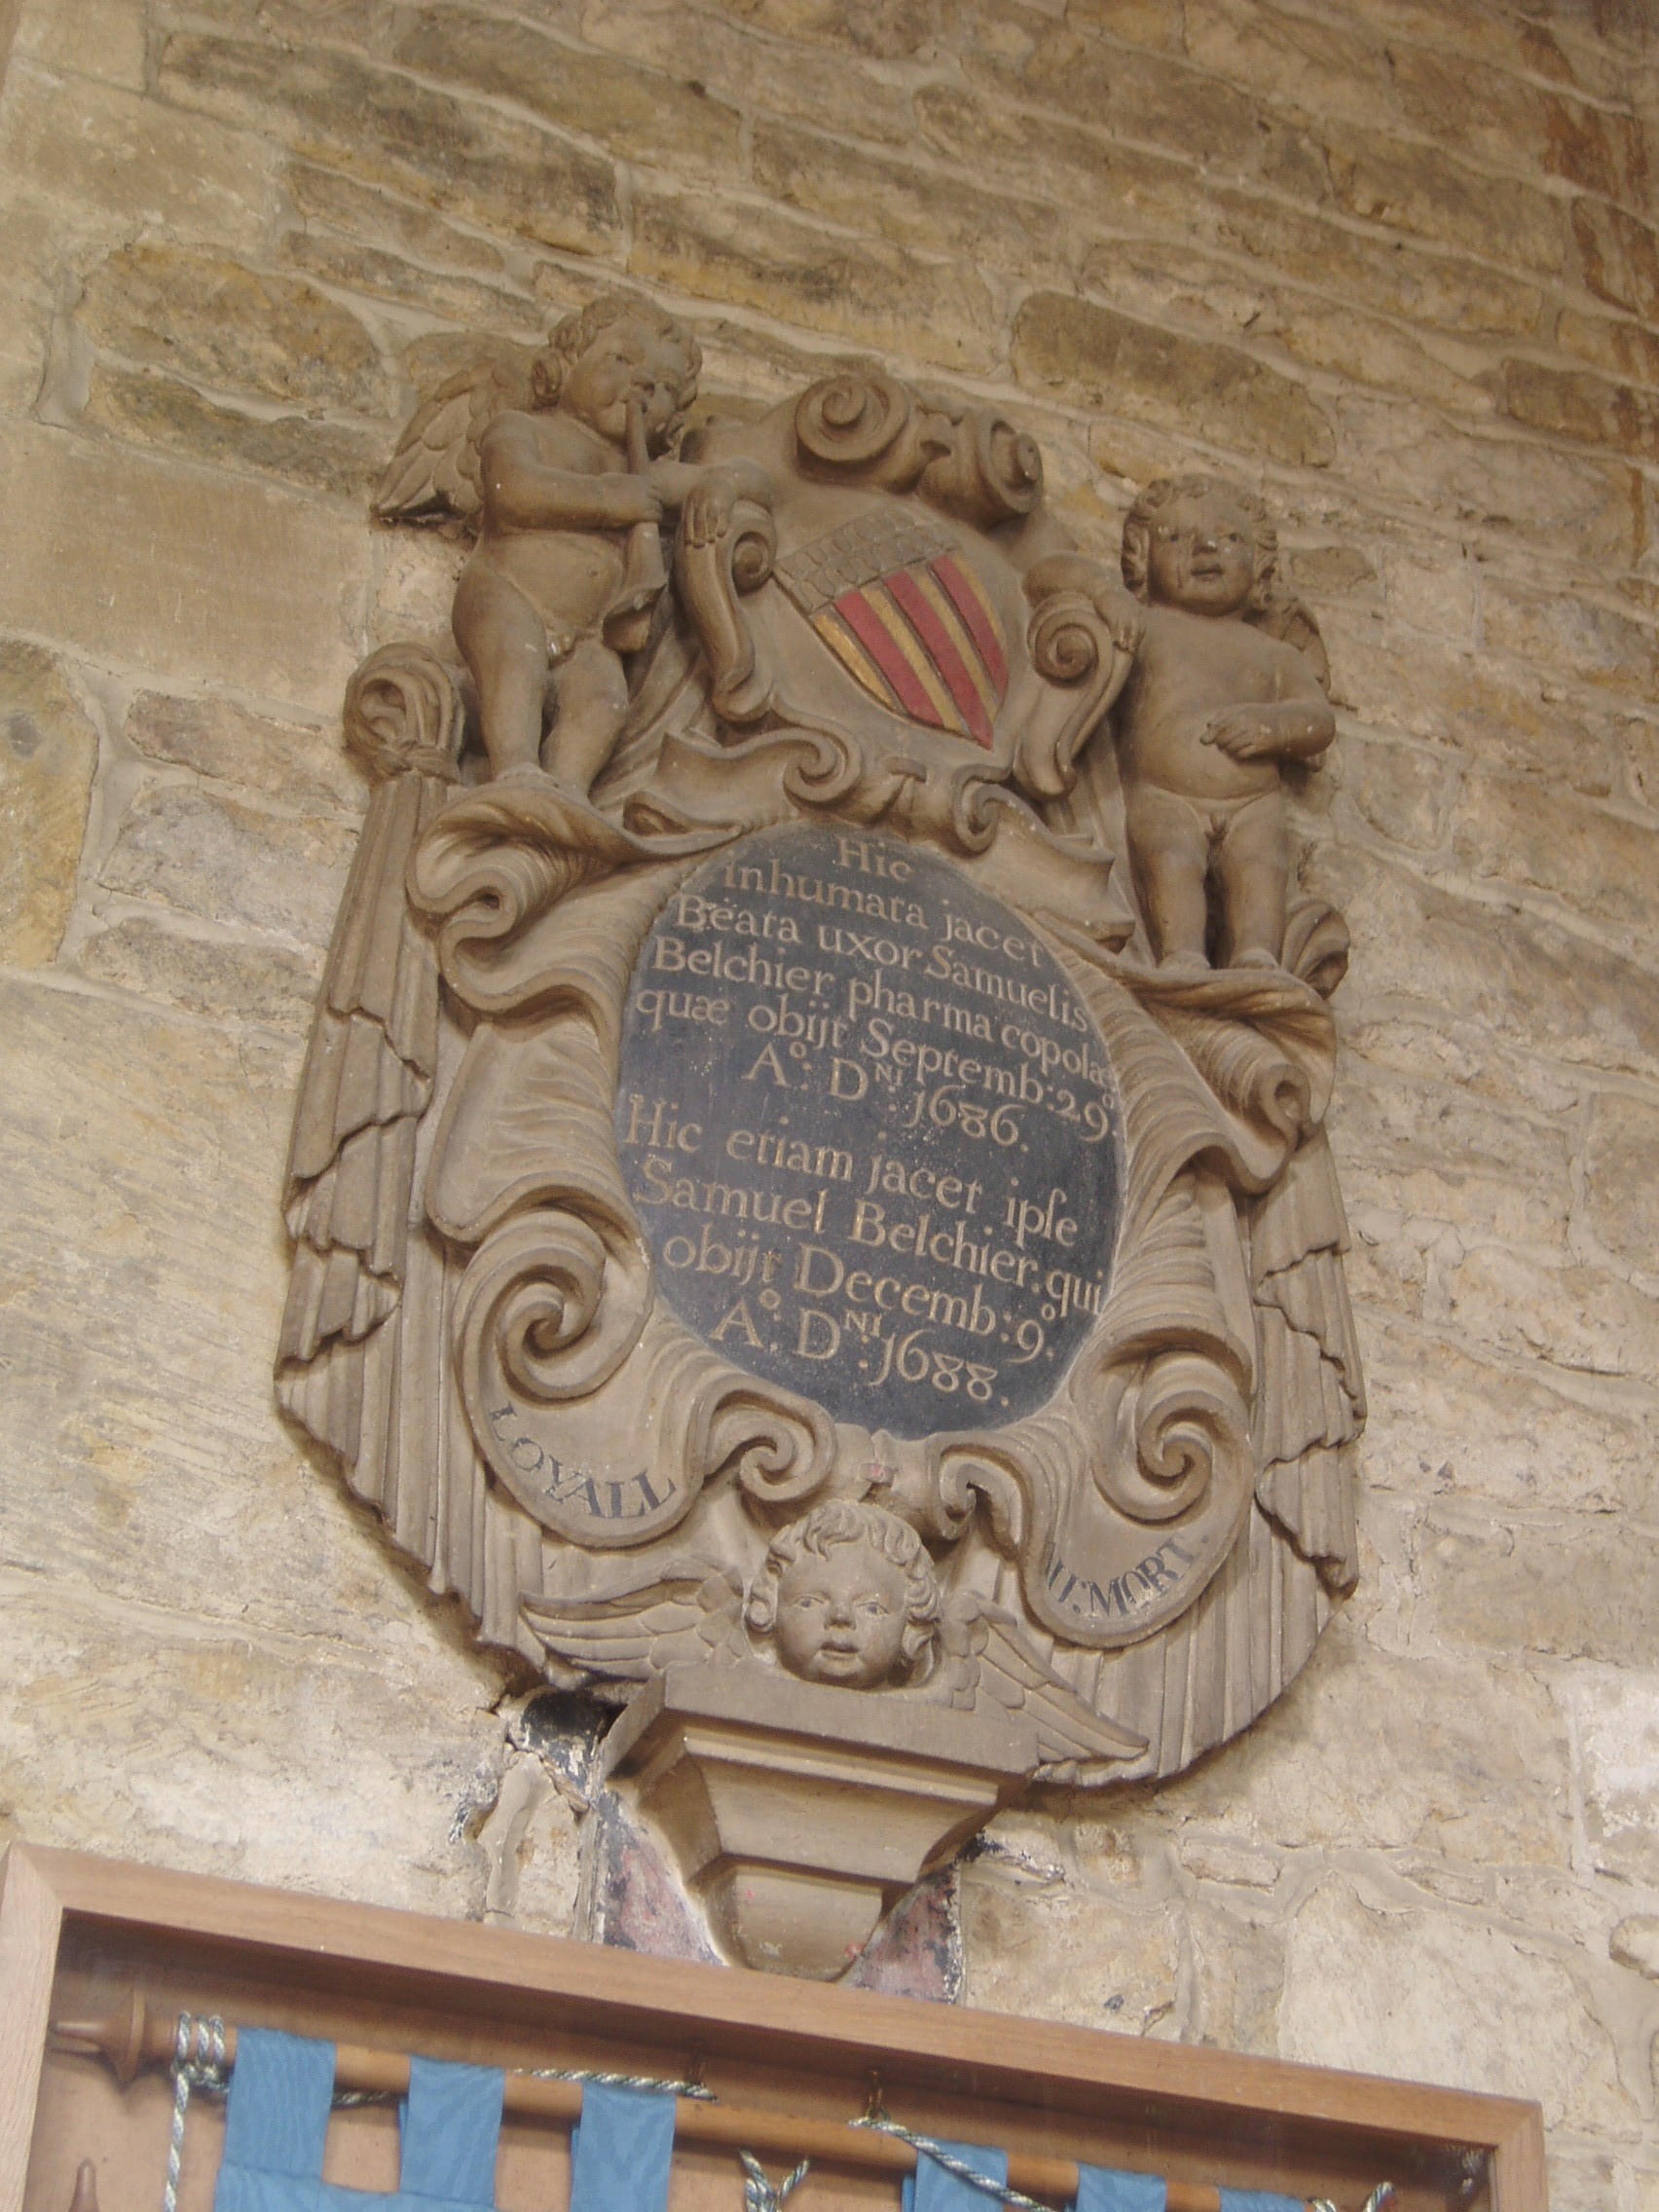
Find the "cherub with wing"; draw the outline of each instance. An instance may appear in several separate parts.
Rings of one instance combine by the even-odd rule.
[[[459,580],[452,618],[456,642],[477,686],[484,744],[494,777],[550,774],[568,794],[582,800],[610,754],[629,708],[629,687],[622,656],[645,646],[667,577],[658,526],[664,512],[707,499],[714,474],[668,458],[696,390],[702,356],[693,333],[648,303],[609,294],[558,323],[524,387],[498,361],[450,378],[411,421],[375,498],[375,512],[384,520],[420,520],[451,513],[477,525],[477,543]],[[769,488],[744,482],[744,491],[769,498]]]
[[[1225,965],[1276,969],[1284,956],[1289,858],[1282,769],[1287,762],[1316,762],[1336,735],[1323,646],[1309,612],[1275,587],[1276,535],[1263,502],[1242,487],[1210,475],[1154,481],[1137,498],[1123,527],[1123,571],[1127,588],[1145,604],[1143,635],[1117,715],[1128,857],[1154,956],[1161,966],[1200,971],[1208,965],[1207,940],[1217,935]],[[1211,916],[1209,891],[1213,881],[1219,912]]]
[[[646,1582],[628,1582],[603,1595],[586,1599],[524,1598],[522,1613],[546,1649],[548,1677],[562,1687],[572,1687],[589,1678],[643,1682],[676,1665],[736,1663],[752,1656],[742,1626],[744,1591],[736,1570],[706,1560],[682,1554],[664,1572],[659,1562]]]
[[[523,1608],[555,1664],[575,1672],[641,1681],[677,1664],[740,1663],[769,1651],[783,1670],[804,1680],[854,1690],[898,1692],[965,1711],[987,1709],[1024,1717],[1034,1727],[1040,1780],[1097,1780],[1102,1769],[1135,1759],[1146,1748],[1143,1740],[1098,1715],[1050,1668],[1014,1619],[971,1593],[945,1599],[925,1545],[908,1524],[875,1504],[833,1500],[820,1505],[775,1535],[746,1596],[735,1570],[689,1559],[643,1586],[588,1601],[524,1600]]]

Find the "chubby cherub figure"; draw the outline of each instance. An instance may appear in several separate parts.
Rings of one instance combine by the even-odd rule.
[[[502,408],[477,440],[482,514],[479,540],[460,579],[453,611],[454,636],[477,686],[485,746],[496,777],[539,767],[551,688],[554,719],[546,739],[546,768],[567,793],[583,797],[610,752],[629,704],[620,651],[642,645],[654,597],[667,582],[656,527],[667,504],[679,505],[693,472],[663,459],[696,391],[701,353],[691,333],[649,305],[610,296],[561,321],[532,373],[531,406]]]
[[[1271,598],[1277,542],[1265,508],[1251,494],[1219,478],[1197,475],[1152,482],[1136,500],[1124,524],[1123,570],[1129,590],[1146,605],[1144,632],[1117,715],[1129,864],[1155,957],[1163,967],[1205,967],[1212,881],[1218,895],[1221,964],[1272,968],[1280,961],[1285,928],[1289,852],[1281,764],[1320,756],[1336,733],[1332,711],[1309,656],[1263,625],[1274,614],[1289,612],[1316,650],[1316,634],[1304,611]]]
[[[941,1611],[940,1589],[926,1549],[913,1530],[882,1507],[835,1500],[816,1508],[774,1537],[751,1589],[747,1608],[749,1629],[761,1641],[771,1641],[783,1668],[805,1680],[858,1689],[912,1685],[934,1657]]]

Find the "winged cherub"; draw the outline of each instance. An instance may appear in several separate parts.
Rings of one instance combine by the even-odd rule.
[[[746,1594],[735,1570],[689,1559],[645,1585],[591,1600],[526,1599],[522,1610],[549,1652],[550,1675],[572,1683],[588,1675],[642,1681],[678,1664],[756,1664],[756,1649],[802,1679],[857,1691],[897,1693],[956,1708],[1021,1715],[1035,1727],[1039,1780],[1073,1781],[1138,1757],[1145,1741],[1099,1715],[1051,1669],[1014,1618],[972,1593],[943,1594],[922,1538],[896,1515],[868,1502],[831,1500],[777,1532]]]
[[[583,799],[609,755],[630,704],[623,655],[644,646],[667,574],[657,527],[666,509],[684,508],[688,523],[710,532],[740,491],[769,500],[769,486],[749,463],[700,470],[668,458],[696,391],[702,354],[691,331],[648,303],[610,294],[558,322],[527,384],[498,362],[486,362],[447,381],[411,421],[375,498],[381,519],[419,519],[450,512],[477,522],[477,542],[461,575],[451,615],[455,640],[477,686],[485,750],[496,778],[548,772],[565,793]]]
[[[774,1538],[750,1590],[745,1615],[752,1635],[764,1646],[769,1643],[785,1670],[805,1679],[863,1689],[904,1684],[932,1671],[941,1609],[940,1587],[927,1550],[911,1527],[880,1507],[831,1500],[786,1528]]]
[[[1153,482],[1137,498],[1124,525],[1122,563],[1125,584],[1147,607],[1144,633],[1118,711],[1118,735],[1129,862],[1155,956],[1162,966],[1205,967],[1210,879],[1217,885],[1224,960],[1235,967],[1276,967],[1283,951],[1289,857],[1282,763],[1315,760],[1332,742],[1336,725],[1324,689],[1323,648],[1306,609],[1273,592],[1276,539],[1264,504],[1242,488],[1216,477],[1198,475]]]

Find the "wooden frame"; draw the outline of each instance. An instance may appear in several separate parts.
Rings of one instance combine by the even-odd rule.
[[[1397,2184],[1401,2212],[1546,2212],[1541,2118],[1535,2105],[694,1965],[16,1845],[0,1869],[0,2212],[64,2212],[82,2151],[104,2149],[104,2212],[159,2203],[169,2091],[161,2073],[124,2092],[103,2062],[52,2049],[51,2021],[116,2002],[136,1984],[162,2007],[300,2029],[395,2051],[490,2060],[511,2067],[600,2066],[674,2079],[697,2069],[724,2103],[766,2113],[775,2158],[798,2122],[822,2158],[799,2212],[887,2212],[893,2182],[836,2159],[834,2127],[865,2110],[873,2074],[892,2115],[926,2133],[1005,2144],[1036,2172],[1053,2153],[1165,2174],[1178,2184],[1223,2184],[1330,2198],[1349,2212],[1384,2178]],[[672,2212],[717,2212],[737,2202],[732,2153],[693,2143],[678,2153]],[[552,2208],[545,2120],[503,2130],[501,2202]],[[389,2116],[369,2109],[338,2116],[339,2179],[388,2188]],[[181,2208],[210,2202],[211,2143],[187,2168]],[[190,2124],[208,2136],[220,2125],[215,2106]]]

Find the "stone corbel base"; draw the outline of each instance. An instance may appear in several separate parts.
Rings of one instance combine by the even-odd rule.
[[[607,1737],[603,1761],[667,1839],[684,1878],[702,1898],[719,1941],[736,1962],[755,1969],[829,1980],[845,1972],[898,1899],[928,1871],[944,1862],[1024,1787],[1037,1758],[1032,1730],[1019,1723],[933,1705],[804,1682],[760,1667],[673,1668],[639,1694]]]

